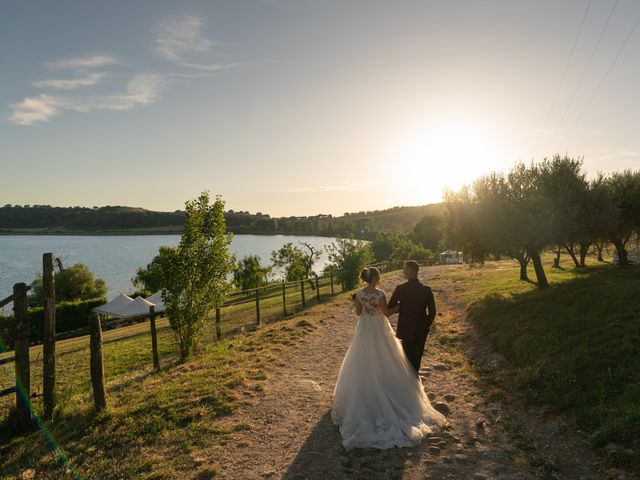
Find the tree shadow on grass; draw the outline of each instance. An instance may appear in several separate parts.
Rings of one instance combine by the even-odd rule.
[[[348,452],[343,448],[338,428],[333,424],[330,412],[326,412],[321,418],[299,451],[283,478],[288,480],[363,479],[400,480],[403,476],[406,463],[416,464],[420,462],[420,454],[419,447],[413,448],[395,448],[386,450],[372,449],[355,449]]]
[[[640,309],[640,268],[632,266],[621,268],[605,267],[595,268],[577,268],[571,271],[574,276],[570,279],[551,284],[549,288],[533,290],[508,296],[492,294],[477,302],[468,309],[474,330],[489,340],[495,349],[507,361],[496,371],[503,374],[512,391],[517,390],[530,401],[551,406],[553,410],[569,416],[581,430],[589,434],[596,445],[603,446],[611,442],[638,451],[638,424],[629,421],[637,411],[640,371],[637,360],[640,356],[640,322],[638,316]],[[473,342],[467,356],[487,359],[491,349],[479,351],[480,342]],[[636,466],[640,464],[640,456],[631,460]]]

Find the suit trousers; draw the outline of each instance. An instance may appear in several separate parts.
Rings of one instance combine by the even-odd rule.
[[[428,333],[428,332],[417,332],[413,340],[402,339],[401,341],[404,352],[415,370],[417,375],[419,374],[420,366]]]

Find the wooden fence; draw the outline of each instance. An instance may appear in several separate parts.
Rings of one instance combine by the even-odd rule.
[[[18,283],[13,286],[13,294],[0,301],[0,308],[12,302],[14,306],[14,316],[15,322],[13,330],[14,338],[14,356],[1,359],[0,365],[14,362],[15,368],[15,385],[0,391],[0,397],[15,394],[17,424],[19,428],[27,428],[31,423],[31,413],[30,398],[31,394],[30,379],[29,334],[30,330],[29,319],[27,313],[27,293],[31,287],[23,283]]]
[[[231,293],[224,304],[211,312],[212,323],[215,329],[215,338],[220,341],[223,337],[223,324],[226,328],[224,334],[230,335],[244,328],[256,328],[263,323],[273,321],[315,304],[343,290],[342,286],[334,274],[316,276],[303,280],[276,282],[256,288]],[[0,396],[16,393],[16,403],[20,424],[25,426],[31,422],[32,410],[30,406],[29,322],[27,310],[27,292],[30,287],[22,283],[14,285],[14,294],[0,302],[0,308],[13,300],[16,323],[15,328],[15,357],[0,359],[0,365],[15,361],[16,367],[16,386],[0,392]],[[43,258],[43,287],[45,312],[43,330],[43,415],[46,420],[51,418],[56,405],[55,341],[64,336],[55,334],[55,281],[53,271],[53,258],[51,253],[44,253]],[[98,412],[107,406],[103,357],[103,331],[114,322],[103,322],[102,316],[95,312],[91,317],[87,328],[75,334],[89,334],[90,354],[90,373],[95,407]],[[156,313],[153,306],[143,319],[150,318],[151,357],[155,371],[160,370],[156,322]],[[375,265],[383,271],[398,267],[388,263]]]

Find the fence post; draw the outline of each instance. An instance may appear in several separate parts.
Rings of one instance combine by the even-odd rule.
[[[220,308],[216,307],[216,317],[215,321],[216,325],[216,333],[217,339],[219,342],[222,338],[221,329],[221,313]]]
[[[43,413],[44,419],[51,419],[54,411],[56,402],[55,397],[56,371],[55,356],[55,282],[53,268],[53,258],[52,253],[43,253],[43,277],[44,309],[43,332]]]
[[[330,274],[330,285],[331,291],[330,289],[332,296],[334,293],[334,289],[333,274]]]
[[[320,294],[319,281],[318,276],[317,275],[315,278],[316,293],[317,301],[319,304],[321,300]]]
[[[151,332],[152,350],[153,364],[156,371],[160,371],[160,364],[158,351],[157,340],[157,334],[155,316],[155,306],[151,305],[149,308],[150,328]]]
[[[25,283],[18,283],[13,286],[13,295],[15,326],[14,348],[15,354],[16,399],[17,415],[18,424],[20,428],[27,428],[31,423],[30,394],[30,367],[29,342],[30,324],[27,309],[27,287]]]
[[[106,407],[106,394],[104,373],[103,364],[102,335],[100,314],[94,312],[91,316],[89,321],[90,337],[90,362],[91,380],[93,388],[95,408],[98,413]]]
[[[285,316],[287,315],[286,300],[286,284],[284,280],[283,279],[282,286],[282,298],[283,308],[283,312]]]
[[[305,281],[303,279],[300,283],[301,293],[301,298],[303,307],[306,307],[306,301],[305,296],[304,285]]]
[[[261,316],[260,315],[260,290],[258,287],[256,290],[255,302],[256,306],[256,325],[260,325]]]

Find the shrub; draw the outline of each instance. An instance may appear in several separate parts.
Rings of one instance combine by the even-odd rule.
[[[95,307],[101,305],[106,302],[104,298],[96,298],[87,300],[64,302],[56,303],[56,333],[63,333],[79,329],[88,326],[88,321],[91,314],[91,310]],[[31,325],[30,338],[30,344],[35,345],[42,343],[42,332],[44,317],[44,311],[43,307],[29,308],[28,313]],[[13,330],[14,320],[13,316],[0,316],[0,341],[8,348],[13,348]]]
[[[334,266],[338,279],[343,284],[343,289],[350,290],[357,286],[360,272],[365,266],[371,262],[373,257],[370,245],[366,242],[352,239],[338,239],[328,247],[329,259]]]
[[[90,269],[82,263],[77,263],[55,274],[55,293],[57,302],[84,300],[106,297],[107,287],[105,281],[101,279],[96,279]],[[32,283],[32,292],[29,298],[29,304],[35,306],[43,304],[43,289],[42,278],[38,277]]]

